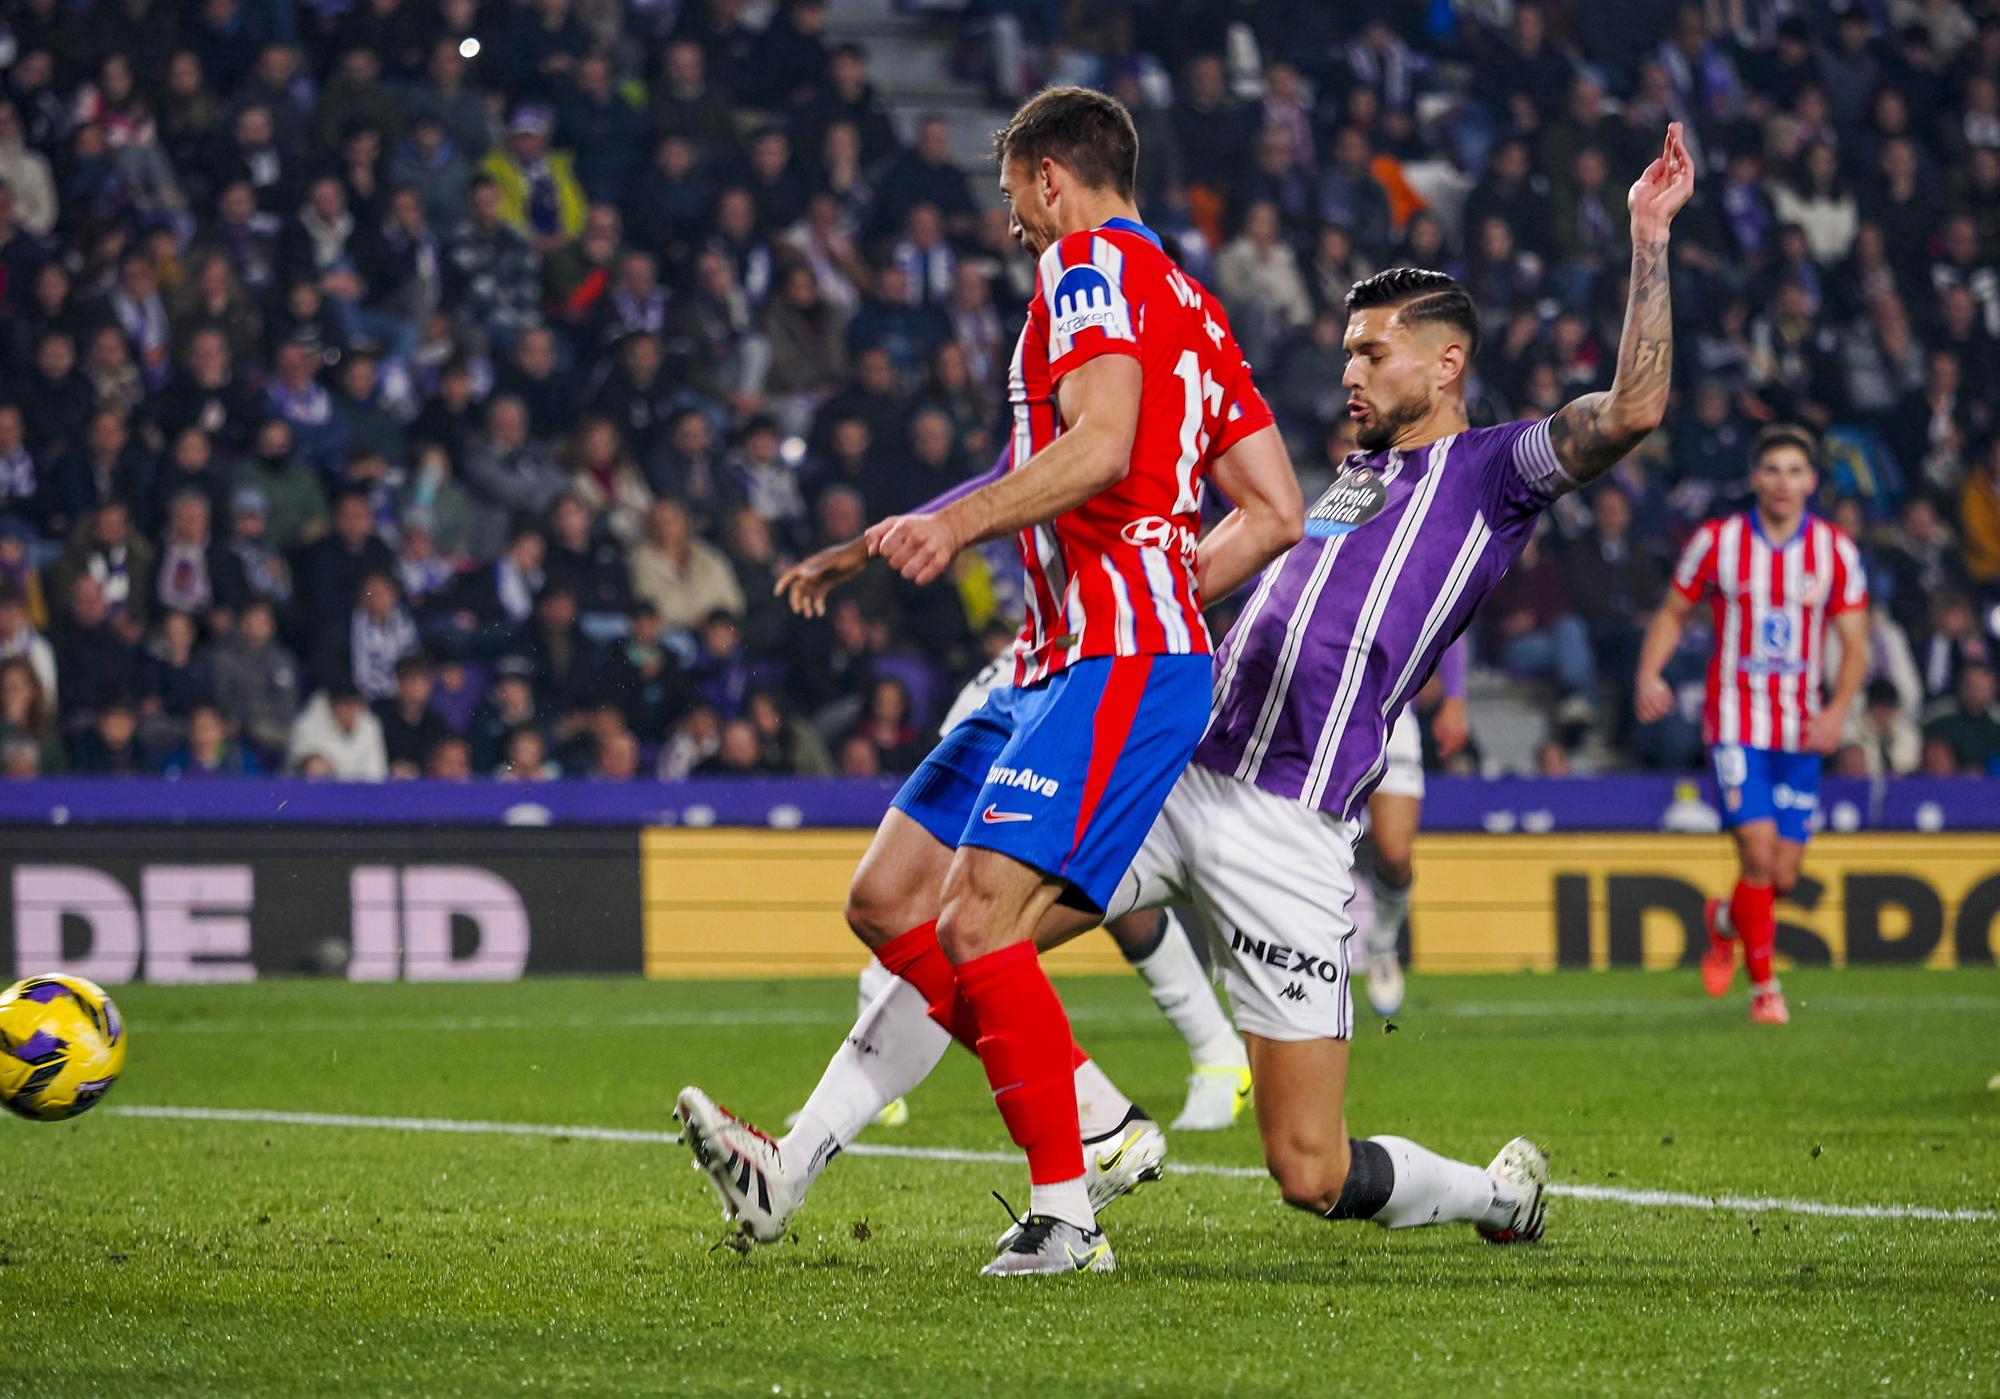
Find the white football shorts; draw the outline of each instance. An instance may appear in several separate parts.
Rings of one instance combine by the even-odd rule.
[[[1211,958],[1241,1031],[1280,1041],[1351,1037],[1348,946],[1354,929],[1348,906],[1354,894],[1354,845],[1360,826],[1193,763],[1186,768],[1106,910],[1106,922],[1134,909],[1191,901],[1208,924]]]
[[[1405,706],[1391,731],[1386,748],[1384,776],[1375,791],[1383,794],[1422,798],[1425,794],[1425,778],[1422,763],[1421,730],[1412,710]]]
[[[940,737],[950,732],[981,707],[991,692],[1011,685],[1015,662],[1010,653],[988,663],[959,691],[939,728]]]

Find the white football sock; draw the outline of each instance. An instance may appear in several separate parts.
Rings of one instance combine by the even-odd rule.
[[[1408,1139],[1394,1136],[1377,1136],[1369,1139],[1389,1152],[1395,1175],[1389,1199],[1372,1218],[1388,1229],[1452,1222],[1485,1223],[1502,1227],[1512,1219],[1517,1203],[1515,1196],[1483,1168],[1447,1159]]]
[[[857,1020],[895,977],[876,957],[872,956],[859,974],[857,980],[858,993],[857,1008]]]
[[[1085,1176],[1079,1176],[1071,1180],[1048,1185],[1031,1186],[1030,1214],[1047,1216],[1063,1220],[1086,1230],[1095,1228],[1095,1216],[1089,1200]]]
[[[849,1144],[886,1104],[914,1089],[938,1065],[951,1041],[951,1035],[930,1018],[924,996],[911,984],[891,975],[888,985],[862,1012],[845,1041],[835,1053],[789,1133],[777,1143],[785,1161],[804,1170],[808,1186],[834,1153]]]
[[[1131,1111],[1134,1105],[1091,1060],[1086,1060],[1074,1070],[1079,1116],[1079,1130],[1082,1140],[1090,1141],[1115,1131]]]
[[[1247,1067],[1247,1055],[1243,1043],[1218,1002],[1211,982],[1197,956],[1189,936],[1171,909],[1163,911],[1164,924],[1153,952],[1131,962],[1146,983],[1156,1005],[1183,1038],[1196,1067]]]
[[[1372,916],[1365,934],[1365,947],[1369,954],[1396,952],[1400,932],[1408,911],[1411,889],[1410,882],[1398,887],[1387,886],[1379,874],[1371,872],[1369,883],[1372,902]]]

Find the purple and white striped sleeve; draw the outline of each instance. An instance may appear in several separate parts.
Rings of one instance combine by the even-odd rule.
[[[1545,417],[1535,422],[1516,438],[1512,448],[1512,461],[1521,480],[1534,493],[1546,500],[1551,500],[1575,488],[1577,484],[1562,467],[1553,450],[1550,440],[1550,419]]]

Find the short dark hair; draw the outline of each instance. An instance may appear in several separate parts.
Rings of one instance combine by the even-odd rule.
[[[1135,188],[1139,138],[1131,115],[1123,103],[1105,93],[1073,86],[1047,88],[1026,102],[994,138],[994,153],[1002,164],[1015,159],[1034,164],[1047,157],[1071,169],[1089,187],[1110,189],[1128,198]]]
[[[1818,440],[1806,427],[1790,423],[1774,423],[1760,430],[1753,440],[1751,456],[1752,465],[1760,463],[1768,453],[1782,447],[1794,447],[1803,453],[1810,465],[1817,471],[1819,464]]]
[[[1460,328],[1466,335],[1468,361],[1478,352],[1480,336],[1477,310],[1467,289],[1453,277],[1438,271],[1412,267],[1396,267],[1379,272],[1351,286],[1344,303],[1348,312],[1385,307],[1397,308],[1404,323],[1439,322]]]

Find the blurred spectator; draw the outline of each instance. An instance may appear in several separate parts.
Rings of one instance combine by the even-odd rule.
[[[298,714],[302,679],[297,659],[277,640],[275,619],[271,602],[257,599],[244,608],[231,635],[215,645],[209,653],[213,692],[224,714],[232,717],[253,749],[267,755],[282,753],[289,741],[292,725]]]
[[[499,197],[499,218],[527,238],[535,250],[545,255],[575,238],[582,230],[586,198],[577,180],[570,151],[550,149],[551,115],[545,107],[525,103],[512,113],[505,142],[491,150],[480,163],[480,173],[495,183]]]
[[[141,631],[134,619],[114,617],[106,598],[105,586],[97,577],[87,574],[74,578],[65,594],[69,603],[53,634],[63,716],[71,727],[92,724],[98,711],[116,699],[122,700],[138,691],[140,678],[139,656],[135,642]]]
[[[378,699],[372,707],[381,727],[390,776],[400,778],[423,776],[431,754],[451,736],[441,715],[430,707],[434,684],[430,663],[422,656],[412,654],[399,659],[394,666],[394,694]]]
[[[1617,715],[1630,712],[1630,689],[1645,625],[1665,592],[1665,576],[1657,560],[1632,540],[1632,506],[1621,490],[1609,485],[1590,494],[1593,526],[1565,549],[1563,565],[1569,592],[1589,635],[1598,674],[1612,677]]]
[[[1955,693],[1963,669],[1969,665],[1993,666],[1997,660],[1995,644],[1985,631],[1972,599],[1961,591],[1946,591],[1931,596],[1931,623],[1920,661],[1926,694],[1935,698]]]
[[[604,663],[602,696],[619,709],[628,727],[645,743],[658,745],[694,702],[694,693],[678,655],[665,644],[660,614],[649,602],[634,603],[628,635],[612,645]]]
[[[37,775],[60,773],[69,765],[57,732],[55,700],[28,659],[20,655],[11,655],[0,661],[0,745],[22,742],[33,746]]]
[[[746,602],[725,555],[692,535],[686,509],[675,499],[657,501],[649,514],[646,538],[631,553],[632,592],[654,607],[665,625],[672,628],[690,628],[718,611],[740,615]]]
[[[431,748],[422,776],[434,781],[464,782],[474,777],[470,746],[461,738],[447,737]]]
[[[383,781],[389,774],[382,727],[352,682],[336,682],[315,693],[292,725],[286,762],[292,772],[307,776],[315,760],[326,768],[326,775],[340,781]]]
[[[632,611],[629,571],[622,546],[609,532],[594,530],[592,517],[581,500],[573,494],[558,501],[551,514],[551,527],[545,553],[544,571],[549,585],[571,592],[583,614],[625,617]]]
[[[680,780],[693,774],[715,756],[721,745],[722,721],[713,708],[705,704],[697,704],[683,716],[662,748],[657,767],[657,776],[664,781]]]
[[[563,728],[576,722],[576,717],[597,704],[602,663],[598,649],[578,625],[577,601],[567,588],[551,584],[537,597],[533,619],[518,640],[518,650],[533,667],[533,682],[540,706],[558,717],[558,737],[568,738]]]
[[[928,737],[917,730],[913,722],[908,691],[901,681],[890,677],[877,677],[869,688],[865,705],[854,731],[872,744],[878,754],[881,769],[890,772],[906,772],[914,768],[929,749]]]
[[[1993,601],[2000,602],[2000,434],[1982,442],[1970,468],[1966,471],[1958,505],[1964,569],[1971,582]]]
[[[550,780],[561,776],[560,766],[549,756],[547,738],[541,729],[528,724],[512,731],[506,736],[503,758],[492,774],[500,781],[523,782]]]
[[[690,678],[703,703],[727,720],[743,713],[753,681],[750,659],[744,647],[740,625],[736,616],[728,611],[716,610],[702,622],[696,639],[698,649],[690,671]]]
[[[108,697],[102,707],[87,714],[88,726],[75,733],[70,742],[70,771],[83,776],[136,776],[149,773],[150,768],[138,738],[138,716],[130,701],[121,695]]]
[[[609,418],[594,416],[582,420],[573,437],[569,457],[570,495],[623,546],[628,547],[641,539],[654,496],[630,455],[616,425]]]
[[[188,713],[187,738],[162,760],[161,774],[171,780],[196,780],[223,777],[247,777],[259,775],[262,770],[254,754],[231,736],[222,711],[215,702],[204,701],[196,703]]]
[[[393,571],[371,569],[360,579],[345,627],[329,629],[322,637],[316,672],[327,686],[350,682],[370,703],[390,697],[397,689],[396,666],[402,659],[420,653],[420,642],[416,624],[401,599]]]
[[[1244,216],[1242,233],[1226,246],[1217,261],[1216,288],[1231,311],[1232,323],[1247,355],[1254,360],[1264,358],[1284,334],[1311,321],[1312,307],[1292,249],[1282,241],[1278,208],[1267,200],[1250,204]]]
[[[2000,762],[2000,692],[1996,692],[1995,669],[1987,663],[1970,663],[1960,669],[1953,698],[1935,707],[1925,722],[1923,733],[1926,744],[1942,744],[1949,750],[1954,771],[1963,776],[1991,776]]]
[[[1558,715],[1567,726],[1587,724],[1595,714],[1596,670],[1588,629],[1571,605],[1559,566],[1543,551],[1541,538],[1530,539],[1516,564],[1496,587],[1484,607],[1481,621],[1484,650],[1510,673],[1525,678],[1553,680],[1559,700]]]
[[[1862,752],[1866,775],[1873,777],[1896,776],[1916,771],[1922,759],[1922,738],[1917,727],[1904,710],[1895,685],[1885,678],[1869,681],[1858,717],[1851,725],[1853,743]]]
[[[29,666],[41,693],[53,713],[58,698],[56,652],[50,642],[31,622],[28,597],[17,587],[0,580],[0,657],[9,660],[19,659]]]
[[[487,694],[470,716],[465,735],[471,745],[473,766],[482,772],[491,770],[502,761],[509,734],[522,727],[540,724],[541,713],[533,685],[534,663],[521,655],[508,655],[495,664],[491,684]]]
[[[528,412],[520,399],[509,396],[494,397],[487,409],[484,433],[472,443],[465,477],[477,511],[471,545],[476,556],[492,557],[508,538],[509,521],[518,514],[541,515],[569,488],[568,476],[545,448],[530,437]]]

